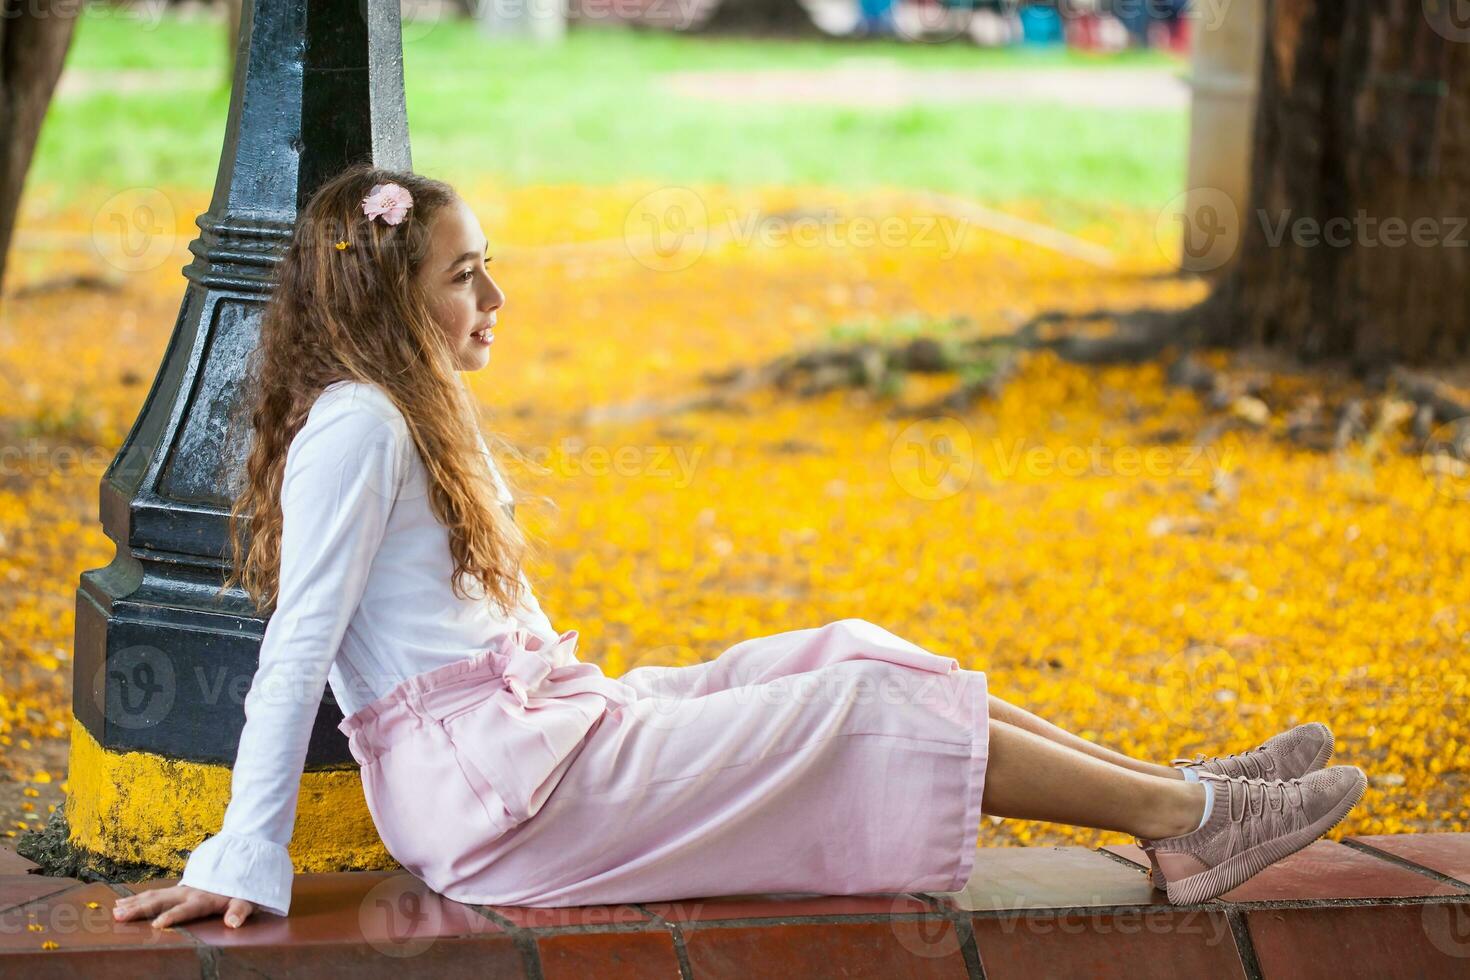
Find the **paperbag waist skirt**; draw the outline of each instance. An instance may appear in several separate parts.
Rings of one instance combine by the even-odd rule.
[[[386,849],[410,872],[450,899],[475,904],[566,906],[777,892],[844,894],[959,890],[972,872],[988,751],[987,675],[930,652],[864,619],[843,619],[817,627],[748,638],[700,665],[636,667],[615,678],[576,656],[577,630],[567,630],[552,644],[522,628],[504,634],[490,650],[408,679],[340,723],[362,772],[366,801]]]

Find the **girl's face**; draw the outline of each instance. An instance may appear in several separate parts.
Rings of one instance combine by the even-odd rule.
[[[444,334],[454,358],[457,371],[475,371],[487,366],[498,311],[506,297],[488,273],[488,243],[474,215],[463,201],[456,197],[449,205],[440,209],[430,224],[430,249],[426,261],[417,273],[420,283],[430,297],[436,323]]]

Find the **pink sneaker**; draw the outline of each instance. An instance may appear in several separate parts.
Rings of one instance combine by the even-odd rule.
[[[1179,768],[1195,768],[1199,773],[1212,772],[1225,776],[1241,776],[1269,780],[1286,779],[1303,776],[1322,768],[1333,755],[1334,735],[1325,724],[1314,722],[1300,725],[1272,737],[1257,748],[1220,757],[1199,755],[1192,759],[1175,758],[1171,763]],[[1167,890],[1167,880],[1152,852],[1145,847],[1151,865],[1150,878],[1155,888],[1162,891]]]
[[[1199,754],[1193,760],[1180,758],[1171,761],[1178,768],[1194,768],[1200,771],[1210,771],[1226,776],[1240,776],[1270,780],[1299,777],[1322,768],[1332,756],[1334,745],[1334,733],[1324,724],[1311,721],[1274,736],[1255,749],[1220,757],[1209,757]]]
[[[1367,776],[1356,766],[1337,765],[1285,781],[1223,776],[1203,770],[1199,776],[1215,783],[1214,804],[1204,826],[1188,834],[1139,842],[1166,878],[1169,901],[1181,905],[1208,901],[1238,886],[1268,866],[1309,845],[1337,825],[1354,807],[1367,787]]]

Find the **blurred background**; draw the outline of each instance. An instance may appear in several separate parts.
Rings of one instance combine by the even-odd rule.
[[[1358,380],[1258,355],[1203,352],[1187,378],[1157,357],[1088,359],[985,343],[1073,316],[1105,332],[1122,311],[1185,311],[1210,294],[1211,277],[1182,271],[1180,201],[1201,185],[1232,196],[1245,182],[1261,24],[1257,5],[1156,0],[570,0],[570,4],[403,3],[404,70],[414,169],[453,182],[482,220],[507,302],[488,369],[469,377],[493,427],[525,455],[511,467],[529,496],[517,513],[548,545],[530,575],[554,625],[581,631],[580,654],[615,674],[640,664],[704,661],[743,638],[858,615],[990,675],[992,691],[1079,733],[1148,759],[1245,749],[1298,721],[1327,720],[1338,733],[1339,759],[1368,769],[1374,786],[1341,833],[1467,828],[1464,642],[1470,631],[1466,512],[1457,489],[1430,480],[1402,419],[1365,404]],[[20,198],[0,311],[0,416],[10,452],[0,483],[0,791],[8,835],[44,824],[65,790],[74,594],[79,571],[107,564],[114,550],[97,521],[98,482],[142,404],[176,319],[196,216],[208,208],[229,106],[238,3],[88,4],[82,9]],[[987,820],[981,843],[1125,842],[1120,835]]]

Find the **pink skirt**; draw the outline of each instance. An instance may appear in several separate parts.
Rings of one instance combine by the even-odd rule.
[[[706,663],[677,667],[643,665],[614,678],[576,657],[577,630],[567,630],[552,644],[521,628],[500,638],[495,649],[410,678],[340,723],[362,772],[365,799],[386,849],[405,869],[448,898],[471,904],[570,906],[778,892],[845,894],[959,890],[972,871],[988,752],[987,675],[930,652],[864,619],[843,619],[826,625],[745,639]]]

